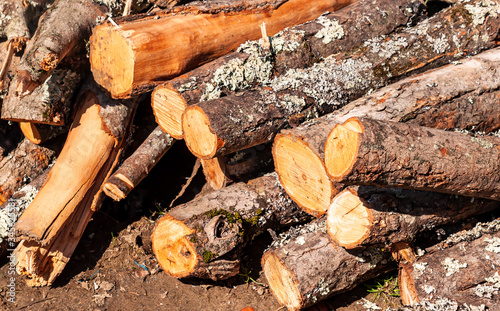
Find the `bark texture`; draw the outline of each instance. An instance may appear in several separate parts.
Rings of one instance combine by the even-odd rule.
[[[110,92],[114,98],[125,98],[149,91],[161,82],[168,80],[228,53],[247,40],[255,40],[262,36],[260,26],[265,22],[268,35],[273,35],[284,28],[305,22],[318,17],[326,11],[336,10],[356,1],[346,0],[317,0],[307,2],[296,0],[281,1],[276,8],[262,1],[236,2],[241,6],[234,6],[229,2],[222,2],[231,5],[213,9],[195,7],[178,9],[184,14],[168,14],[164,12],[140,17],[117,19],[118,28],[108,22],[96,27],[90,40],[90,58],[92,71],[97,83]],[[121,62],[109,61],[116,58],[117,50],[121,51]],[[133,35],[123,35],[132,31]],[[169,58],[168,63],[162,60]],[[207,10],[211,13],[202,13]],[[232,10],[226,14],[227,9]]]
[[[153,249],[160,264],[166,273],[175,277],[196,277],[217,280],[226,279],[239,273],[241,248],[249,241],[268,228],[279,228],[302,222],[309,218],[285,194],[274,173],[253,180],[248,183],[237,183],[217,191],[213,191],[190,202],[176,207],[158,221],[152,236]]]
[[[197,103],[202,100],[213,99],[269,82],[277,74],[281,74],[292,68],[306,68],[332,54],[347,51],[367,39],[379,35],[386,35],[403,26],[413,24],[423,17],[424,7],[420,1],[407,0],[389,1],[374,1],[362,0],[332,13],[324,15],[313,21],[284,30],[269,38],[270,48],[264,48],[260,45],[243,45],[237,51],[215,60],[157,87],[152,94],[152,105],[159,125],[176,139],[182,138],[181,116],[186,107]]]
[[[330,182],[324,166],[324,147],[327,137],[335,126],[351,117],[365,116],[373,119],[394,121],[446,129],[458,128],[471,130],[475,128],[486,132],[499,130],[500,107],[492,101],[500,85],[498,68],[500,57],[500,50],[496,48],[470,58],[411,78],[407,78],[383,88],[378,91],[354,101],[334,112],[325,116],[305,123],[293,129],[283,131],[275,137],[273,151],[275,168],[286,191],[302,208],[325,212],[337,190],[335,185]],[[309,193],[316,193],[315,198]],[[301,191],[304,187],[308,191]]]
[[[413,241],[420,232],[446,224],[458,222],[474,215],[488,212],[500,207],[500,202],[481,199],[473,199],[452,195],[419,191],[375,188],[371,187],[351,186],[339,193],[333,200],[327,212],[327,229],[329,235],[336,244],[349,249],[377,245],[381,245],[385,248],[390,249],[398,242]]]
[[[500,200],[500,138],[493,136],[475,136],[407,124],[363,118],[351,118],[343,124],[335,126],[325,144],[325,166],[330,177],[335,181],[350,184],[368,185],[425,190]]]
[[[371,248],[365,251],[356,253],[349,253],[344,248],[337,246],[331,242],[326,231],[326,220],[322,218],[303,227],[294,228],[274,242],[264,254],[262,260],[262,266],[270,287],[271,291],[281,305],[286,306],[288,310],[301,310],[331,296],[350,290],[360,283],[395,268],[389,264],[391,258],[389,253],[383,253],[379,249]]]
[[[405,29],[388,37],[380,36],[366,41],[349,52],[331,57],[307,70],[290,70],[271,82],[267,88],[259,88],[211,101],[202,102],[187,108],[183,116],[183,129],[186,142],[189,148],[197,157],[208,158],[222,155],[271,140],[282,129],[330,112],[365,94],[370,90],[377,89],[406,75],[434,67],[440,66],[468,54],[473,54],[496,45],[497,32],[493,33],[493,29],[500,29],[500,19],[496,13],[500,8],[498,2],[488,2],[486,8],[482,1],[472,1],[468,4],[458,3],[417,24],[417,26]],[[228,106],[236,107],[231,114],[221,112],[226,110]],[[481,21],[475,20],[481,16]]]
[[[28,26],[29,18],[27,11],[28,7],[24,5],[22,0],[0,0],[0,10],[1,14],[0,19],[0,38],[5,38],[9,41],[13,41],[16,43],[18,52],[23,47],[26,42],[30,38],[30,34]]]

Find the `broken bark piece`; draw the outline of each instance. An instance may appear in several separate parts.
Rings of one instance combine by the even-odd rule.
[[[123,18],[115,20],[116,26],[111,23],[102,24],[95,28],[90,40],[90,59],[92,72],[97,83],[110,92],[113,98],[125,98],[149,91],[162,81],[166,81],[230,52],[247,40],[255,40],[261,37],[260,24],[265,23],[268,34],[273,35],[284,28],[303,23],[318,17],[326,11],[336,10],[356,1],[346,0],[317,0],[305,2],[298,0],[283,1],[275,8],[266,3],[261,7],[255,7],[255,2],[237,2],[240,6],[227,2],[226,9],[233,10],[227,13],[221,10],[217,13],[204,13],[197,9],[184,8],[184,14],[169,14],[163,13],[131,19]],[[120,58],[116,57],[116,52],[120,50]],[[261,0],[256,2],[262,4]]]
[[[158,261],[166,273],[175,277],[196,277],[217,280],[225,279],[239,274],[240,260],[239,256],[242,247],[256,236],[270,228],[276,229],[305,221],[308,217],[285,194],[278,181],[276,174],[271,174],[253,180],[248,183],[237,183],[217,191],[213,191],[199,197],[192,201],[176,207],[171,210],[157,222],[152,236],[153,248]]]
[[[116,201],[122,200],[142,181],[161,158],[168,151],[175,141],[171,136],[163,132],[160,127],[156,127],[141,145],[135,150],[133,154],[124,161],[113,175],[104,183],[103,188],[104,193]]]
[[[262,267],[272,293],[281,305],[286,306],[288,310],[301,310],[333,295],[348,291],[362,282],[395,268],[391,263],[391,255],[376,248],[370,248],[362,252],[350,253],[343,248],[332,243],[326,232],[326,222],[324,217],[305,226],[291,229],[272,244],[262,257]]]
[[[409,0],[387,1],[374,1],[362,0],[339,10],[322,16],[310,22],[287,29],[269,38],[271,45],[268,49],[259,44],[246,44],[239,47],[238,51],[217,59],[155,88],[152,94],[152,104],[157,122],[165,131],[177,139],[183,139],[181,116],[187,106],[195,104],[202,100],[213,99],[246,89],[256,85],[267,85],[276,73],[281,74],[292,68],[305,68],[332,54],[346,51],[376,35],[386,35],[400,27],[413,24],[423,17],[425,9],[421,1]]]
[[[458,222],[471,216],[491,211],[500,207],[500,202],[476,198],[472,199],[458,196],[438,193],[419,191],[355,186],[351,186],[336,195],[327,212],[327,230],[330,237],[337,245],[350,249],[369,246],[380,245],[388,249],[392,249],[394,244],[407,241],[413,241],[419,233],[425,230],[429,230],[442,225]]]
[[[434,303],[441,298],[453,301],[459,304],[466,304],[471,307],[494,309],[500,304],[499,290],[500,286],[500,277],[498,270],[500,263],[500,233],[486,234],[472,241],[463,241],[451,247],[423,255],[414,263],[401,264],[399,281],[402,300],[404,305],[413,305],[417,303]]]
[[[4,203],[14,192],[22,186],[42,173],[51,163],[55,159],[57,152],[57,146],[39,146],[32,143],[25,138],[19,145],[6,156],[0,159],[0,203]]]
[[[336,125],[329,135],[325,143],[325,166],[328,174],[334,181],[347,184],[374,185],[385,187],[408,188],[500,200],[500,177],[497,173],[500,169],[500,138],[493,136],[477,137],[459,133],[400,123],[353,117],[342,124]]]
[[[64,58],[71,54],[75,54],[83,49],[85,40],[89,37],[92,27],[97,24],[99,19],[105,18],[106,7],[97,4],[90,0],[76,1],[60,0],[56,0],[46,12],[41,17],[39,21],[39,25],[33,37],[28,44],[18,67],[17,80],[13,95],[17,97],[23,97],[29,94],[46,79],[52,74],[55,69]]]
[[[500,19],[488,15],[483,24],[471,25],[470,20],[472,12],[476,15],[475,7],[482,7],[480,1],[472,5],[457,4],[451,8],[446,9],[410,28],[387,37],[381,36],[369,40],[347,53],[330,57],[308,69],[298,70],[290,70],[269,83],[268,87],[261,87],[215,100],[202,102],[188,107],[183,114],[182,125],[186,144],[195,157],[206,158],[220,156],[272,140],[280,130],[328,113],[367,93],[370,89],[376,89],[417,70],[442,65],[467,53],[476,53],[495,46],[496,35],[490,34],[488,38],[474,40],[474,34],[490,31],[492,27],[500,30]],[[457,34],[455,30],[465,25],[469,27],[467,32]],[[495,11],[500,9],[500,5],[496,2],[487,8]],[[443,41],[439,48],[434,48],[438,39]],[[236,107],[229,113],[225,113],[229,106]],[[440,36],[435,38],[438,27]],[[463,6],[464,12],[456,12]]]
[[[349,118],[364,116],[380,120],[389,120],[445,129],[459,128],[470,130],[476,128],[488,132],[499,129],[500,107],[496,103],[497,90],[500,86],[500,73],[497,69],[500,64],[500,49],[496,48],[464,60],[414,77],[404,79],[350,103],[329,115],[307,122],[293,129],[283,131],[274,139],[273,154],[276,171],[284,188],[293,200],[303,208],[321,214],[326,211],[333,197],[338,192],[339,184],[331,182],[324,165],[324,148],[326,139],[335,125],[343,122]]]
[[[119,102],[110,100],[90,81],[82,88],[79,95],[80,107],[67,138],[66,142],[44,186],[40,191],[35,199],[19,220],[16,226],[16,234],[22,239],[34,241],[42,246],[48,245],[60,232],[91,189],[100,180],[99,186],[111,173],[112,168],[116,165],[118,155],[123,147],[123,141],[129,129],[138,101],[127,101]],[[68,182],[68,176],[72,176],[71,182]]]

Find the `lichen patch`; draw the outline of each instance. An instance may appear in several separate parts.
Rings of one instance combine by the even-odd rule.
[[[450,276],[459,271],[459,269],[468,267],[467,266],[467,263],[462,263],[455,259],[448,257],[441,262],[441,263],[446,271],[446,276]]]
[[[321,39],[324,44],[329,44],[335,40],[342,39],[345,35],[344,29],[337,20],[328,19],[324,15],[315,20],[324,27],[318,31],[315,35],[315,37]]]

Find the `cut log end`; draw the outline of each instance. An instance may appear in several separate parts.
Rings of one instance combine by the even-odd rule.
[[[346,189],[337,195],[333,200],[327,213],[327,231],[332,240],[339,245],[348,249],[352,249],[357,247],[369,236],[373,222],[372,212],[352,189]]]
[[[119,173],[112,176],[103,186],[103,190],[106,195],[110,197],[115,201],[119,201],[125,198],[130,191],[135,188],[135,184],[122,174]]]
[[[219,146],[223,145],[220,140],[211,128],[209,119],[205,114],[202,109],[196,106],[191,106],[186,109],[182,118],[182,125],[186,144],[190,151],[198,158],[207,159],[213,158]]]
[[[271,290],[273,294],[281,305],[286,306],[288,310],[300,310],[303,304],[302,301],[303,300],[299,290],[297,287],[297,282],[294,276],[280,260],[278,257],[271,253],[265,253],[262,259],[262,266]]]
[[[363,128],[360,122],[357,118],[350,118],[343,124],[336,125],[327,138],[325,145],[325,163],[327,172],[335,181],[340,181],[342,176],[352,168],[358,153],[359,143],[359,134],[363,132]]]
[[[285,135],[277,135],[274,142],[273,149],[273,156],[275,164],[275,169],[279,176],[281,183],[288,194],[303,210],[312,215],[318,217],[326,212],[332,198],[337,192],[333,186],[327,174],[324,166],[321,160],[303,141],[295,139]]]
[[[35,144],[39,144],[42,143],[43,139],[38,130],[35,124],[31,122],[19,122],[19,125],[22,132],[26,138],[27,139],[31,142]]]
[[[97,83],[110,92],[113,98],[126,98],[131,93],[134,75],[134,56],[133,47],[131,47],[126,37],[121,34],[120,28],[105,24],[95,28],[93,34],[90,38],[90,61],[93,75]]]
[[[194,269],[199,260],[195,249],[192,243],[186,237],[195,232],[182,222],[167,214],[159,220],[153,232],[152,239],[153,250],[160,265],[167,274],[174,277],[185,277]]]
[[[179,140],[183,138],[182,122],[182,116],[187,106],[186,101],[181,97],[177,91],[164,86],[159,86],[152,92],[152,107],[158,124],[163,130],[174,138]]]

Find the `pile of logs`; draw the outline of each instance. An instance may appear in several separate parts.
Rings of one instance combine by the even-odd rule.
[[[262,257],[262,267],[274,297],[290,310],[300,310],[398,266],[402,303],[408,306],[447,303],[491,308],[499,303],[500,227],[496,221],[457,235],[416,256],[412,245],[423,232],[500,208],[500,48],[496,48],[500,26],[500,2],[496,0],[459,0],[436,4],[419,0],[290,0],[208,1],[178,5],[176,1],[140,1],[0,0],[1,72],[0,169],[1,239],[14,230],[19,243],[16,249],[17,268],[31,286],[51,285],[66,266],[93,213],[99,209],[106,195],[117,201],[125,199],[177,140],[183,140],[202,168],[208,186],[194,200],[174,207],[158,220],[152,235],[153,251],[167,275],[222,280],[238,275],[243,247],[263,232],[272,232],[274,240]],[[157,126],[129,158],[123,159],[138,106],[151,105]]]

